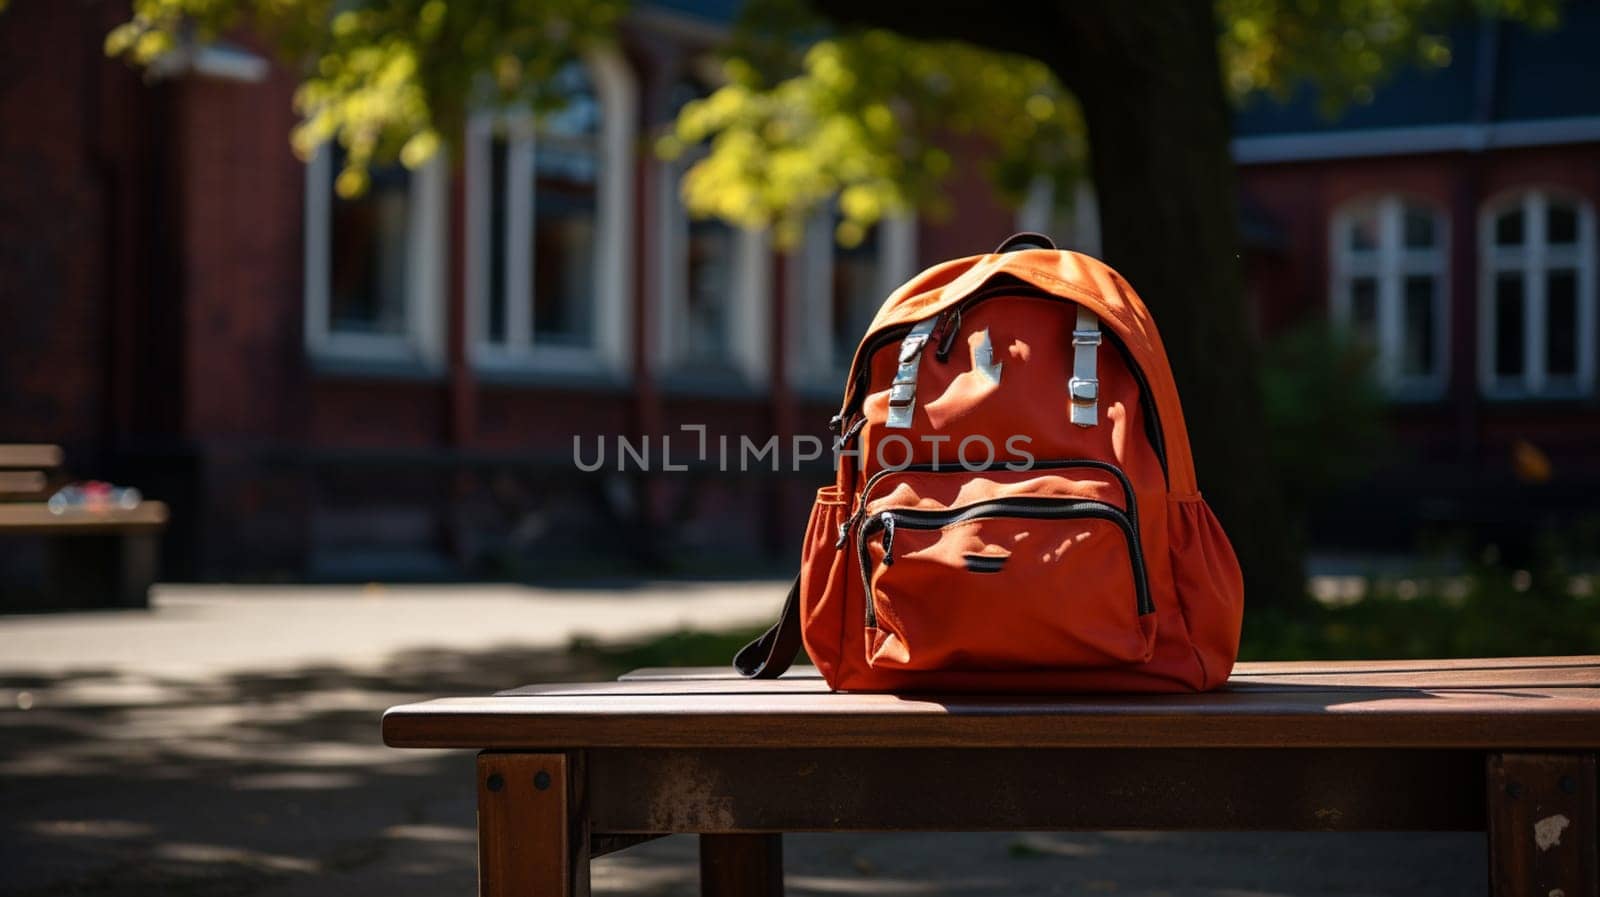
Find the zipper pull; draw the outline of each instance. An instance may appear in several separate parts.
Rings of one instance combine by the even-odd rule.
[[[892,551],[895,528],[895,519],[890,511],[884,511],[879,516],[880,522],[884,532],[883,540],[884,554],[882,561],[883,566],[887,567],[893,565],[893,556]]]
[[[856,416],[847,426],[841,426],[834,440],[834,452],[839,452],[856,437],[867,422],[865,414]]]
[[[839,526],[838,540],[834,548],[843,548],[847,543],[850,531],[866,516],[864,500],[858,498],[855,502],[855,507],[851,514],[843,520]]]
[[[947,362],[961,323],[961,308],[957,306],[945,313],[942,320],[937,329],[940,331],[935,354],[938,361],[942,363]]]

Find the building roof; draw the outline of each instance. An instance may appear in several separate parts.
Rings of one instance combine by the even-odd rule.
[[[1315,88],[1306,84],[1282,104],[1265,95],[1247,100],[1235,114],[1235,155],[1241,163],[1484,148],[1490,146],[1546,144],[1600,140],[1600,4],[1600,0],[1574,0],[1563,7],[1561,24],[1553,30],[1536,31],[1519,24],[1489,19],[1463,23],[1449,30],[1452,62],[1442,69],[1423,69],[1413,65],[1404,66],[1377,89],[1371,103],[1349,105],[1332,119],[1321,112]]]
[[[726,26],[732,24],[745,0],[646,0],[636,4],[636,8],[697,20],[707,24]]]

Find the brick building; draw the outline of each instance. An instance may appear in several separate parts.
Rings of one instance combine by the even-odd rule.
[[[888,221],[857,249],[833,248],[825,218],[797,251],[776,254],[762,237],[687,218],[676,197],[677,165],[655,160],[647,146],[685,100],[708,90],[707,51],[722,38],[731,3],[639,3],[615,46],[561,72],[568,106],[537,127],[521,117],[474,117],[455,152],[416,172],[380,171],[361,200],[336,198],[330,150],[304,165],[288,149],[293,78],[240,39],[201,49],[151,78],[102,57],[102,37],[127,11],[117,0],[61,5],[21,0],[0,18],[0,438],[61,441],[77,471],[134,483],[175,505],[167,568],[176,577],[441,576],[559,570],[575,555],[671,556],[726,568],[790,552],[815,473],[720,475],[698,470],[654,477],[576,472],[572,440],[674,434],[677,451],[695,440],[681,425],[706,425],[708,438],[821,433],[851,348],[882,295],[924,263],[979,251],[1016,226],[1048,227],[1073,247],[1095,251],[1094,199],[1084,190],[1064,217],[1043,192],[1018,212],[1001,205],[969,164],[950,186],[957,213],[949,222]],[[1561,32],[1540,36],[1493,24],[1462,30],[1449,70],[1408,75],[1332,123],[1309,114],[1309,101],[1242,111],[1236,152],[1247,202],[1251,296],[1265,337],[1301,317],[1330,314],[1371,338],[1415,467],[1383,474],[1410,483],[1414,502],[1509,478],[1503,458],[1512,439],[1532,439],[1553,458],[1562,484],[1597,482],[1595,221],[1600,194],[1600,84],[1583,48],[1600,38],[1600,6],[1575,3]]]
[[[1399,448],[1367,487],[1324,511],[1321,537],[1333,538],[1342,520],[1362,520],[1371,545],[1391,544],[1418,524],[1455,523],[1505,531],[1595,514],[1600,493],[1600,404],[1596,398],[1596,267],[1600,262],[1595,220],[1600,191],[1600,2],[1566,3],[1561,28],[1541,33],[1490,21],[1458,26],[1451,37],[1452,63],[1441,71],[1403,71],[1368,104],[1352,107],[1329,121],[1304,94],[1285,105],[1258,102],[1242,109],[1236,120],[1235,154],[1245,201],[1270,223],[1274,245],[1253,253],[1249,270],[1252,300],[1262,332],[1270,334],[1295,321],[1325,314],[1372,345]],[[1369,495],[1383,494],[1395,527],[1373,526]]]

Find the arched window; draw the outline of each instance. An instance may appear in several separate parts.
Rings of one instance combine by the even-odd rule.
[[[1350,203],[1334,215],[1331,237],[1332,284],[1330,305],[1335,321],[1374,350],[1379,381],[1397,397],[1430,398],[1440,395],[1445,387],[1447,334],[1446,237],[1444,218],[1436,208],[1395,195]]]
[[[770,250],[765,235],[739,229],[719,220],[691,218],[679,193],[684,173],[705,154],[697,147],[675,160],[659,162],[656,171],[658,187],[660,277],[656,280],[659,309],[656,346],[658,363],[668,375],[706,375],[723,384],[730,369],[748,384],[763,383],[768,375],[770,311]],[[684,104],[707,95],[710,88],[696,79],[686,78],[672,88],[666,118],[670,124]]]
[[[478,114],[468,125],[468,228],[469,292],[475,360],[482,365],[617,372],[628,366],[630,228],[633,85],[625,63],[613,54],[601,54],[567,64],[554,75],[562,105],[538,119],[523,111]]]
[[[1571,198],[1538,190],[1519,193],[1487,205],[1480,226],[1482,273],[1480,320],[1480,379],[1486,395],[1502,397],[1540,396],[1555,397],[1588,395],[1593,389],[1595,370],[1596,241],[1593,209]]]
[[[853,247],[839,246],[833,234],[839,219],[836,214],[817,214],[808,224],[801,247],[790,265],[790,291],[798,301],[791,302],[790,376],[801,385],[833,387],[844,376],[867,326],[889,294],[916,273],[916,220],[910,215],[890,216],[868,229],[865,238]]]

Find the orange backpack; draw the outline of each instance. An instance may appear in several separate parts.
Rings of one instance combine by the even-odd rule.
[[[1174,692],[1214,689],[1226,680],[1236,657],[1243,611],[1242,577],[1229,540],[1198,492],[1183,415],[1164,349],[1148,310],[1123,278],[1096,259],[1056,249],[1045,236],[1019,233],[990,254],[946,262],[923,272],[887,298],[856,352],[840,412],[835,418],[837,483],[819,490],[805,536],[800,572],[778,623],[739,653],[734,665],[745,676],[770,678],[787,670],[801,642],[828,684],[836,690],[871,692]]]

